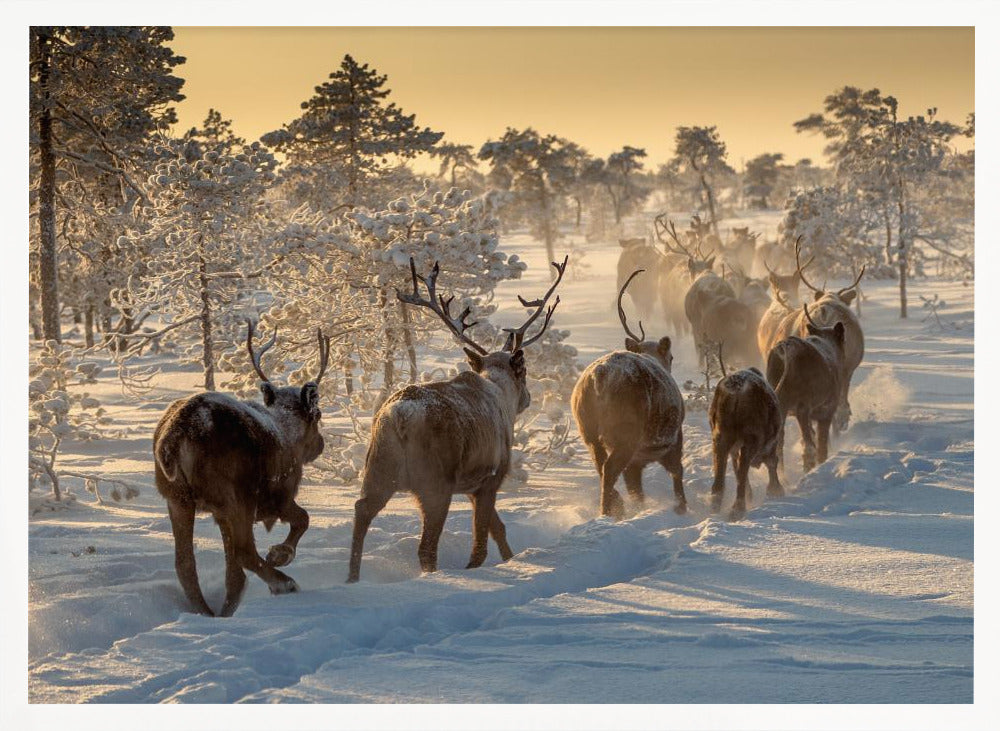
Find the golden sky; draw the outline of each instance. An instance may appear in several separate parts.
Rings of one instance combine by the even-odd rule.
[[[389,98],[421,124],[446,133],[446,139],[475,146],[503,134],[506,127],[531,127],[571,139],[602,157],[626,144],[647,149],[651,168],[672,156],[674,129],[679,125],[717,125],[734,167],[762,152],[782,152],[790,162],[805,156],[821,161],[822,139],[793,132],[792,122],[820,109],[825,96],[843,85],[876,87],[899,98],[902,115],[918,114],[935,105],[940,117],[960,124],[974,108],[974,28],[225,28],[175,27],[174,50],[188,59],[176,72],[186,80],[178,113],[181,130],[199,123],[212,106],[234,121],[236,132],[252,140],[299,115],[299,106],[338,65],[346,52],[388,76]]]

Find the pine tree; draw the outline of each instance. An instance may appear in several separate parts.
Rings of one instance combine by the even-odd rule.
[[[726,145],[721,139],[715,126],[707,127],[682,127],[677,128],[675,140],[675,159],[681,172],[688,171],[697,176],[709,213],[709,222],[716,237],[718,237],[716,180],[721,176],[734,173],[725,161],[727,156]]]
[[[314,96],[302,103],[303,114],[279,130],[264,134],[262,141],[287,157],[287,165],[284,172],[287,179],[298,187],[299,202],[309,202],[321,210],[332,211],[341,206],[352,207],[368,202],[369,187],[399,163],[433,149],[444,134],[415,125],[415,115],[406,115],[393,103],[385,102],[392,90],[384,87],[388,76],[379,74],[367,64],[359,65],[350,55],[346,55],[338,71],[331,73],[328,81],[316,87]],[[346,197],[341,197],[346,188]]]
[[[626,145],[620,151],[610,154],[605,165],[604,185],[612,201],[616,224],[620,224],[623,216],[635,210],[648,195],[649,191],[639,184],[639,174],[643,168],[642,158],[647,157],[644,149],[631,147]]]
[[[542,136],[531,127],[521,131],[508,127],[503,137],[498,141],[488,140],[479,151],[479,158],[491,163],[491,180],[502,189],[510,191],[530,222],[533,234],[544,240],[549,261],[555,261],[554,243],[559,238],[558,217],[561,200],[574,181],[573,157],[577,148],[571,143],[554,135]]]
[[[82,185],[86,175],[91,176],[87,184],[115,185],[124,203],[144,196],[135,179],[135,160],[150,135],[176,121],[170,103],[184,99],[180,92],[183,80],[173,76],[173,68],[185,61],[164,44],[173,39],[172,30],[162,27],[76,27],[44,26],[30,28],[30,105],[33,202],[39,219],[33,275],[41,302],[43,337],[57,341],[61,340],[57,219],[58,190],[72,184]]]

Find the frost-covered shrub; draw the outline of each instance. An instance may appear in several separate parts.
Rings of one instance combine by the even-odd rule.
[[[100,478],[58,470],[57,461],[62,445],[68,440],[89,441],[104,437],[104,427],[111,421],[98,400],[87,391],[78,389],[94,383],[102,368],[97,362],[79,361],[72,347],[48,340],[29,367],[29,489],[51,489],[55,501],[63,497],[59,477],[72,476],[84,479],[86,488],[100,498],[97,491]],[[133,488],[118,482],[124,489],[124,493],[116,487],[111,497],[130,499],[139,493]]]

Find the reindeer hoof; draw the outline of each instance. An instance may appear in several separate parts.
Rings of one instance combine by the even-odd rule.
[[[269,567],[277,567],[284,566],[292,562],[296,554],[295,548],[287,544],[284,543],[271,546],[266,557],[265,562]]]
[[[345,583],[350,584],[358,583],[360,577],[356,576],[349,576],[346,581]]]
[[[721,510],[722,497],[722,493],[712,496],[710,507],[710,511],[713,513],[717,513]]]
[[[785,490],[780,486],[775,487],[768,487],[766,493],[768,497],[776,498],[785,496]]]
[[[679,515],[683,515],[687,513],[687,502],[677,503],[674,507],[675,513]]]
[[[739,506],[734,506],[731,510],[728,516],[728,521],[733,522],[739,521],[744,519],[746,515],[746,507],[741,505]]]
[[[271,594],[276,595],[299,592],[299,588],[296,582],[290,577],[283,577],[285,578],[270,585]]]

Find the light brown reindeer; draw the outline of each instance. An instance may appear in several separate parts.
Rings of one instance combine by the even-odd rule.
[[[422,512],[423,530],[417,554],[423,572],[436,572],[439,541],[453,495],[468,494],[473,506],[473,546],[467,569],[481,566],[487,556],[487,539],[491,534],[504,561],[512,556],[504,525],[495,508],[497,492],[509,469],[515,417],[530,405],[523,348],[541,338],[560,300],[545,308],[563,276],[569,257],[560,264],[553,262],[557,276],[543,298],[529,302],[519,297],[521,304],[532,312],[520,328],[504,330],[510,334],[502,351],[490,353],[464,333],[476,324],[467,322],[469,307],[455,318],[449,309],[454,298],[436,294],[436,282],[439,271],[437,262],[428,277],[419,276],[411,258],[412,294],[396,293],[400,301],[434,311],[457,339],[469,346],[464,348],[471,370],[446,381],[407,386],[390,396],[375,414],[359,500],[356,504],[348,583],[359,581],[364,539],[371,522],[396,491],[412,492]],[[525,332],[544,311],[545,317],[537,333],[525,341]],[[418,282],[422,282],[427,290],[427,300],[420,296]]]
[[[794,414],[800,427],[803,445],[803,468],[807,472],[827,459],[830,428],[838,409],[844,376],[845,344],[846,329],[843,322],[835,322],[832,327],[822,327],[810,317],[808,306],[803,304],[802,314],[806,321],[807,337],[791,336],[778,343],[769,353],[766,372],[768,381],[773,387],[778,399],[782,426],[779,442],[779,463],[783,466],[784,420],[788,413]],[[815,436],[812,421],[818,422]]]
[[[617,263],[617,285],[619,289],[628,276],[637,269],[642,269],[645,273],[635,284],[629,295],[640,317],[650,320],[656,304],[660,281],[660,276],[664,263],[664,255],[643,237],[618,240],[622,248]]]
[[[272,595],[293,592],[298,588],[294,580],[276,568],[292,562],[299,541],[309,524],[309,515],[295,501],[304,465],[314,460],[323,452],[324,442],[320,432],[319,385],[328,363],[330,340],[319,331],[320,365],[317,378],[300,387],[275,387],[262,370],[259,358],[276,343],[277,332],[258,354],[253,349],[254,326],[248,321],[247,347],[255,371],[260,377],[264,403],[238,400],[229,395],[212,392],[202,393],[173,402],[156,427],[153,442],[156,488],[166,500],[175,541],[175,567],[184,592],[196,611],[213,616],[199,585],[193,547],[195,511],[211,512],[221,532],[225,552],[226,594],[220,616],[231,616],[238,606],[245,584],[244,569],[254,572],[267,583]],[[285,542],[272,546],[265,560],[256,551],[252,524],[260,520],[269,531],[278,519],[292,526]]]
[[[813,292],[813,301],[808,304],[808,314],[823,327],[830,327],[839,321],[845,327],[845,354],[840,381],[841,390],[834,428],[837,432],[844,431],[849,424],[851,412],[848,396],[853,374],[863,359],[865,342],[864,335],[859,319],[850,306],[857,294],[857,288],[865,272],[863,266],[853,284],[835,291],[829,291],[813,286],[805,276],[804,271],[811,261],[801,265],[801,237],[795,243],[796,277]],[[766,314],[758,329],[758,346],[765,359],[773,346],[782,339],[793,334],[805,337],[808,333],[808,321],[804,312],[799,311],[775,291],[777,305],[772,305],[769,315],[774,314],[770,320]]]
[[[682,396],[670,372],[673,360],[670,337],[663,337],[656,341],[647,341],[640,320],[638,336],[629,329],[621,299],[630,281],[642,272],[638,270],[627,279],[618,293],[618,311],[626,336],[626,351],[615,351],[596,360],[583,371],[573,390],[571,407],[581,435],[591,452],[600,478],[601,496],[601,514],[620,518],[624,516],[624,504],[614,485],[624,471],[626,488],[632,498],[641,504],[643,500],[642,472],[647,463],[658,462],[672,475],[676,513],[686,513],[687,503],[683,487],[683,467],[682,462],[684,405]]]
[[[714,480],[711,492],[711,508],[714,513],[720,509],[725,487],[725,477],[728,458],[732,456],[733,467],[737,480],[737,496],[729,515],[729,520],[738,520],[745,516],[747,498],[750,490],[748,472],[749,468],[766,464],[769,477],[767,496],[780,496],[785,493],[778,477],[779,443],[784,419],[777,396],[759,369],[752,367],[727,376],[720,347],[719,361],[723,376],[716,386],[709,412],[709,421],[713,437]]]
[[[699,245],[693,250],[681,242],[673,222],[663,220],[663,216],[658,216],[654,222],[657,236],[667,249],[676,254],[686,256],[692,281],[684,297],[684,310],[690,325],[700,365],[705,361],[705,345],[709,342],[723,342],[726,356],[750,362],[757,362],[756,350],[753,337],[756,330],[756,321],[752,309],[738,299],[732,286],[712,270],[716,256],[705,258]],[[700,225],[693,230],[702,230]]]

